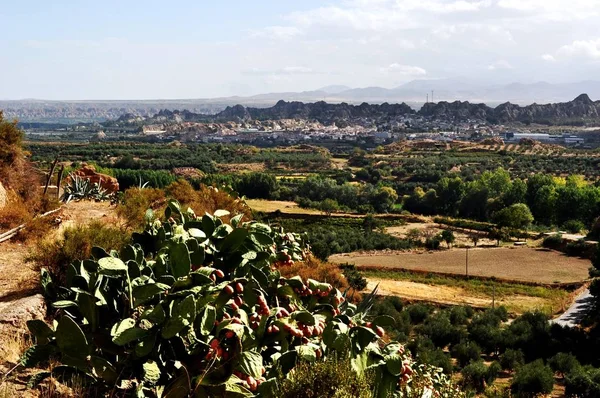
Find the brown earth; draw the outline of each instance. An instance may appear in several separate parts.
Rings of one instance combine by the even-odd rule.
[[[543,283],[561,282],[562,283],[583,281],[588,278],[589,260],[569,257],[561,253],[544,249],[536,249],[524,247],[517,248],[491,248],[487,249],[473,248],[468,251],[468,275],[477,276],[494,277],[509,280]],[[397,268],[464,275],[466,263],[466,250],[462,249],[447,250],[421,253],[384,251],[378,252],[337,254],[330,257],[330,261],[338,263],[350,262],[360,267],[387,268]]]

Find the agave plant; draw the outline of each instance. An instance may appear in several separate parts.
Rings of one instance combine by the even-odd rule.
[[[147,212],[147,229],[133,235],[133,244],[116,253],[94,248],[93,258],[70,265],[66,286],[56,286],[47,271],[42,270],[42,285],[57,313],[53,326],[38,320],[29,321],[28,326],[37,343],[23,355],[22,365],[30,367],[52,358],[62,365],[33,376],[28,386],[33,387],[47,377],[65,378],[77,374],[98,388],[125,396],[150,397],[181,397],[244,396],[277,397],[280,376],[291,373],[298,361],[316,361],[329,356],[350,356],[355,372],[362,374],[372,368],[378,379],[374,397],[403,396],[425,396],[434,392],[440,396],[458,396],[451,383],[435,370],[417,367],[401,344],[382,342],[383,327],[394,322],[388,315],[371,319],[366,313],[374,300],[375,291],[358,306],[349,303],[342,292],[328,284],[312,280],[303,281],[300,277],[282,278],[274,264],[289,259],[301,262],[309,252],[303,236],[274,230],[270,226],[256,222],[243,222],[240,214],[226,224],[222,219],[229,212],[219,211],[198,218],[191,210],[183,212],[176,201],[168,204],[164,223],[155,219],[151,211]]]
[[[64,191],[61,200],[66,203],[70,202],[72,200],[80,201],[78,200],[90,199],[98,201],[103,201],[110,200],[112,196],[106,189],[102,188],[101,183],[93,183],[88,179],[83,178],[76,174],[70,173],[69,175],[68,184],[64,187]]]

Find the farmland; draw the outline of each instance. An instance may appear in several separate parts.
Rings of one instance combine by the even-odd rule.
[[[552,284],[558,282],[562,283],[583,281],[588,278],[589,261],[573,257],[569,257],[560,253],[543,249],[525,248],[505,248],[479,249],[469,249],[468,258],[468,274],[472,276],[493,277],[506,280]],[[381,252],[341,254],[331,256],[330,260],[337,263],[351,263],[360,268],[371,269],[401,269],[465,275],[466,252],[463,248],[441,251],[417,253],[413,252]]]

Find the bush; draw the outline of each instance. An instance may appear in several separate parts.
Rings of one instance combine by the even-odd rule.
[[[468,364],[473,361],[478,361],[481,357],[481,349],[475,342],[463,341],[458,344],[454,345],[451,350],[452,356],[456,358],[457,362],[460,367],[464,367]]]
[[[575,356],[570,353],[565,353],[561,352],[549,359],[548,363],[551,368],[555,372],[562,374],[563,376],[581,366],[579,362]]]
[[[420,363],[424,363],[436,367],[441,368],[443,372],[448,375],[452,374],[453,367],[452,363],[451,358],[446,352],[439,348],[433,349],[424,349],[418,352],[417,357]]]
[[[507,349],[500,357],[500,362],[502,369],[509,370],[515,370],[524,364],[524,356],[522,352],[518,350],[511,349]]]
[[[425,321],[429,315],[433,311],[433,307],[429,305],[418,303],[412,304],[406,307],[406,309],[410,316],[411,322],[414,324],[419,324]]]
[[[466,332],[461,328],[452,325],[448,316],[445,312],[440,312],[427,318],[424,322],[420,329],[421,333],[427,335],[432,340],[436,347],[443,348],[450,344],[454,344],[459,342]]]
[[[584,230],[586,228],[582,221],[576,220],[568,220],[562,225],[562,229],[566,230],[568,232],[573,234],[577,234]]]
[[[64,230],[62,239],[52,239],[41,241],[35,248],[28,260],[34,263],[38,269],[44,268],[48,270],[53,279],[62,284],[66,283],[66,275],[69,265],[77,260],[83,260],[91,257],[92,247],[101,247],[107,251],[114,250],[118,251],[131,240],[129,232],[122,228],[95,220],[86,225],[77,225],[73,227],[69,227]]]
[[[233,192],[224,187],[220,189],[211,186],[201,185],[196,190],[187,180],[181,179],[167,186],[165,190],[168,196],[176,200],[183,205],[184,209],[187,207],[192,209],[195,213],[201,215],[205,213],[213,214],[215,211],[220,209],[229,211],[231,215],[244,214],[244,221],[248,221],[252,219],[251,214],[251,210],[242,199],[238,198]],[[224,217],[224,221],[229,221],[229,217]]]
[[[579,240],[574,242],[569,242],[566,246],[565,253],[569,256],[573,256],[584,257],[586,252],[587,252],[588,248],[583,238]]]
[[[511,390],[515,397],[523,397],[525,398],[534,397],[540,394],[548,394],[552,391],[554,383],[554,378],[552,369],[548,366],[544,365],[543,360],[540,359],[525,365],[518,369],[511,384]]]
[[[304,281],[311,279],[322,281],[328,283],[342,291],[347,290],[350,286],[347,280],[338,266],[334,264],[323,262],[311,256],[302,262],[297,262],[290,266],[283,266],[278,268],[282,276],[289,278],[296,276],[300,276]],[[361,296],[359,292],[354,292],[354,299],[360,300]]]
[[[344,397],[371,398],[374,387],[374,381],[372,376],[360,377],[353,371],[349,360],[339,359],[332,358],[326,361],[311,364],[303,362],[298,365],[290,375],[288,379],[283,382],[280,390],[276,396],[286,398],[306,397],[307,398],[340,398]]]
[[[346,278],[348,282],[350,287],[356,292],[360,292],[367,288],[367,279],[363,277],[363,276],[359,271],[354,268],[344,268],[343,273]]]
[[[134,229],[142,229],[146,223],[146,212],[148,208],[156,212],[162,211],[166,205],[166,198],[163,190],[155,188],[130,188],[124,192],[121,203],[117,207],[117,215],[124,220],[128,226]]]
[[[558,249],[562,246],[563,240],[563,239],[561,234],[554,234],[548,236],[543,239],[543,247],[553,249]]]

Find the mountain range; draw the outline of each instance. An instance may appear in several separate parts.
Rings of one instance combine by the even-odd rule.
[[[600,98],[600,81],[582,81],[570,83],[553,84],[548,82],[499,84],[488,84],[463,78],[453,78],[451,79],[430,79],[414,80],[394,88],[373,87],[357,88],[352,88],[345,86],[329,86],[311,91],[260,94],[248,97],[238,97],[237,103],[246,104],[258,104],[262,102],[283,100],[294,101],[312,102],[317,101],[359,103],[407,102],[412,105],[429,101],[456,101],[484,102],[490,105],[496,105],[507,101],[518,104],[565,102],[571,100],[581,93],[586,93],[595,98]]]

